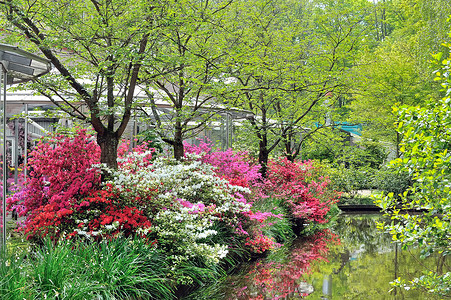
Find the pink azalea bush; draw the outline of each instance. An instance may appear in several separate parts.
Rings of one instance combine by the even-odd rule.
[[[271,218],[281,219],[284,215],[270,212],[264,212],[256,211],[251,209],[253,201],[258,197],[264,197],[261,190],[262,182],[262,178],[259,172],[260,166],[252,161],[247,151],[234,151],[228,148],[226,151],[214,150],[212,144],[201,141],[198,145],[192,145],[188,143],[184,143],[185,153],[199,155],[202,163],[212,165],[216,174],[222,178],[226,179],[230,184],[250,188],[249,193],[243,195],[241,194],[237,195],[242,199],[241,202],[250,204],[250,209],[242,213],[246,220],[246,224],[238,223],[239,232],[245,236],[245,245],[250,252],[259,254],[272,249],[277,248],[281,245],[273,238],[262,233],[261,227],[268,225],[267,221]]]
[[[231,149],[227,149],[226,151],[214,150],[211,144],[201,141],[198,146],[187,143],[184,143],[185,152],[200,155],[201,159],[200,160],[204,163],[209,164],[215,167],[215,172],[220,176],[228,180],[232,184],[249,187],[261,180],[261,174],[259,173],[260,165],[251,162],[251,160],[247,151],[234,151]]]

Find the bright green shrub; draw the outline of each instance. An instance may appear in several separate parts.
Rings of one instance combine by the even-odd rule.
[[[409,172],[402,171],[400,172],[392,168],[384,167],[377,171],[374,176],[372,183],[373,188],[383,192],[386,194],[393,193],[395,198],[400,198],[402,194],[410,188],[412,184],[412,180],[408,173]]]
[[[391,222],[380,226],[392,234],[393,240],[406,246],[413,245],[421,248],[423,257],[436,253],[440,254],[443,261],[450,255],[451,243],[451,153],[451,95],[449,71],[451,64],[451,56],[443,60],[441,55],[436,55],[436,59],[443,63],[443,70],[437,72],[438,77],[446,91],[446,96],[439,100],[431,100],[422,107],[395,107],[395,111],[399,116],[398,131],[402,137],[402,142],[400,146],[401,157],[393,162],[398,169],[411,175],[414,182],[398,200],[392,192],[378,199],[377,204],[391,216]],[[426,287],[429,292],[444,296],[450,296],[451,272],[438,268],[405,284],[402,279],[397,280],[397,284],[409,288],[419,288]],[[400,213],[400,209],[408,209],[423,210],[422,214],[408,214]],[[451,49],[451,44],[446,45]]]

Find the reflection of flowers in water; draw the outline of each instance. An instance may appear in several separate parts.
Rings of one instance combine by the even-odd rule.
[[[303,297],[313,292],[313,287],[303,280],[304,276],[310,273],[314,262],[327,259],[325,257],[329,250],[329,246],[339,243],[338,236],[328,230],[324,230],[312,236],[306,238],[294,245],[285,262],[264,261],[260,261],[255,264],[252,269],[247,275],[245,280],[240,286],[237,291],[234,299],[258,300],[269,299],[277,300],[289,296],[298,296]]]

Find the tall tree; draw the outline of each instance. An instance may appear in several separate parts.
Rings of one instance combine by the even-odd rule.
[[[431,83],[424,80],[417,71],[416,62],[411,54],[412,49],[402,42],[393,41],[390,37],[373,53],[369,54],[366,58],[361,60],[361,65],[354,69],[356,85],[354,87],[354,101],[348,106],[353,110],[348,119],[354,123],[364,124],[364,137],[384,142],[388,142],[395,146],[396,156],[399,156],[399,150],[400,136],[395,129],[393,124],[397,122],[397,114],[393,113],[392,107],[396,104],[408,104],[413,105],[419,103],[431,95]]]
[[[224,36],[221,23],[232,1],[228,0],[220,1],[186,1],[174,2],[171,8],[169,20],[171,21],[160,34],[159,41],[159,47],[151,54],[156,58],[144,67],[146,74],[142,78],[146,84],[146,88],[152,107],[150,113],[157,131],[162,139],[173,147],[173,152],[176,159],[182,158],[184,153],[183,140],[192,137],[205,128],[219,112],[223,111],[225,107],[219,98],[224,77],[224,71],[222,60],[225,49],[219,47],[219,40]],[[163,114],[156,107],[155,99],[163,98],[170,107],[170,111]]]
[[[352,62],[350,58],[363,34],[360,24],[368,14],[365,0],[349,7],[350,3],[343,1],[338,5],[333,1],[313,2],[256,0],[249,2],[237,1],[235,9],[231,16],[234,21],[230,21],[231,26],[228,38],[231,75],[234,79],[234,87],[238,92],[235,104],[253,112],[255,117],[249,120],[259,144],[259,161],[264,175],[270,153],[283,141],[290,145],[290,137],[306,124],[313,112],[324,112],[327,108],[327,102],[331,100],[330,95],[337,93],[344,84],[344,72]],[[294,149],[288,149],[289,154]]]
[[[16,38],[15,42],[38,50],[51,61],[57,71],[51,76],[47,76],[36,81],[34,87],[73,117],[90,122],[97,134],[97,142],[101,149],[101,162],[113,168],[117,167],[117,148],[119,140],[131,118],[135,90],[138,83],[143,60],[150,50],[158,45],[154,33],[160,30],[168,13],[169,1],[139,0],[135,1],[113,0],[88,0],[46,1],[6,0],[0,2],[1,15],[9,24],[10,34]],[[83,113],[82,106],[88,107],[89,114]],[[56,100],[62,100],[64,104],[60,106]]]
[[[349,97],[349,92],[354,84],[350,70],[354,68],[364,49],[373,43],[370,30],[367,25],[371,18],[371,7],[368,1],[315,1],[309,15],[312,20],[312,30],[310,34],[309,58],[305,62],[311,66],[304,75],[310,78],[310,83],[314,83],[315,89],[310,88],[286,95],[291,98],[290,105],[286,106],[284,116],[286,121],[281,125],[282,131],[282,140],[285,150],[285,154],[290,160],[294,159],[299,155],[303,143],[317,133],[317,131],[336,127],[336,124],[343,120],[344,104]],[[320,97],[320,105],[315,104],[301,120],[297,120],[297,115],[303,111],[301,103]]]
[[[349,118],[352,122],[365,124],[363,134],[370,138],[392,143],[397,157],[399,153],[400,134],[396,131],[393,124],[397,122],[397,115],[392,112],[393,105],[400,104],[417,105],[431,97],[439,98],[437,85],[433,80],[432,70],[429,63],[431,53],[443,50],[448,51],[438,42],[444,40],[450,28],[445,18],[451,13],[451,5],[450,1],[434,0],[428,0],[414,1],[407,0],[403,1],[389,1],[382,3],[387,12],[386,23],[390,30],[384,40],[379,42],[377,47],[369,48],[359,63],[359,67],[353,69],[355,85],[353,90],[355,98],[349,107],[353,110]]]
[[[302,68],[303,52],[303,40],[296,41],[296,32],[300,31],[295,27],[300,26],[299,20],[295,16],[295,11],[289,8],[288,1],[277,1],[258,0],[254,1],[237,1],[230,16],[228,27],[229,34],[226,38],[228,43],[230,71],[232,79],[231,88],[238,93],[232,104],[253,112],[254,117],[249,119],[252,126],[252,130],[257,138],[259,146],[259,162],[262,166],[261,171],[265,174],[269,154],[275,147],[269,139],[272,131],[277,130],[275,125],[280,121],[280,117],[275,108],[284,101],[284,90],[289,88],[288,78],[293,75],[294,69]]]

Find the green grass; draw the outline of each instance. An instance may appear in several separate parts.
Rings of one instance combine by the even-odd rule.
[[[45,240],[40,246],[24,247],[20,244],[14,248],[10,246],[6,251],[0,251],[0,299],[10,300],[23,299],[138,299],[175,299],[180,287],[184,287],[184,292],[189,292],[201,287],[212,284],[227,274],[226,267],[234,266],[240,263],[245,254],[241,249],[231,249],[232,254],[223,263],[216,265],[206,265],[202,258],[186,260],[176,266],[175,270],[169,263],[172,259],[153,246],[147,244],[142,240],[118,239],[107,242],[93,243],[65,241],[54,244],[51,240]],[[224,234],[221,238],[226,239],[228,234]]]
[[[24,251],[16,253],[9,251],[2,251],[0,258],[0,299],[7,299],[149,299],[171,299],[175,298],[173,285],[166,275],[169,271],[170,267],[165,263],[166,259],[157,249],[139,240],[119,239],[106,243],[92,244],[68,242],[63,242],[53,245],[51,241],[46,240],[43,245],[29,252]]]

